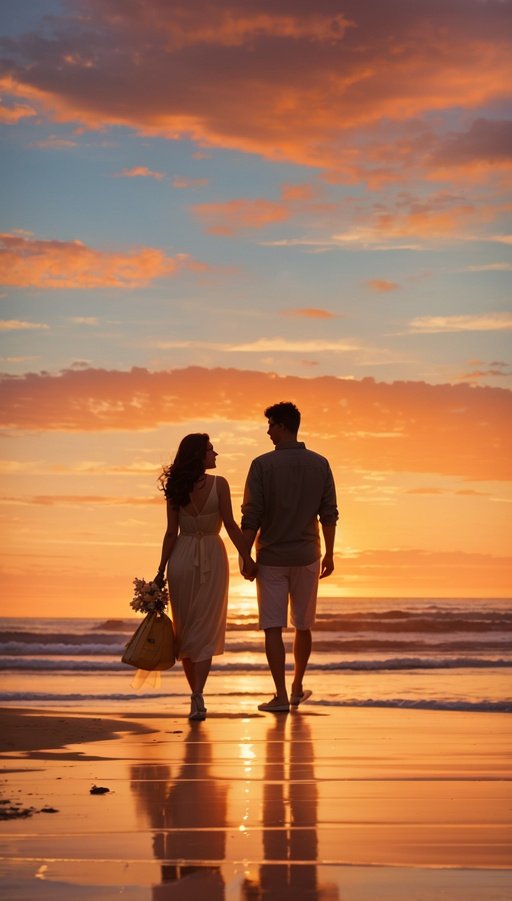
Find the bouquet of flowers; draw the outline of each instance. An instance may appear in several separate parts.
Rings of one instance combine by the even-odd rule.
[[[165,586],[161,588],[154,582],[147,582],[142,579],[135,578],[133,581],[134,587],[134,596],[130,604],[133,610],[146,614],[154,612],[163,613],[169,602],[169,597],[167,589]]]

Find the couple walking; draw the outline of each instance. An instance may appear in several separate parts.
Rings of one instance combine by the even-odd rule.
[[[167,574],[178,652],[191,692],[191,720],[203,720],[206,715],[203,693],[213,656],[223,654],[228,602],[228,558],[219,533],[222,525],[241,556],[243,577],[252,581],[256,579],[260,627],[265,633],[265,652],[276,689],[272,700],[259,705],[260,711],[285,712],[308,698],[312,692],[303,690],[303,678],[311,651],[311,631],[315,617],[318,580],[330,575],[334,569],[333,548],[338,515],[334,482],[328,460],[308,449],[297,438],[301,414],[294,404],[282,401],[267,408],[268,434],[276,449],[256,458],[251,465],[244,490],[241,529],[234,520],[229,484],[223,477],[206,474],[215,467],[217,454],[207,434],[190,434],[181,441],[174,462],[162,473],[161,482],[167,502],[167,524],[156,582],[162,586]],[[285,651],[282,634],[288,620],[288,603],[295,632],[294,647],[295,666],[290,698],[285,682]],[[321,557],[319,521],[325,548]],[[256,563],[250,555],[256,540]]]

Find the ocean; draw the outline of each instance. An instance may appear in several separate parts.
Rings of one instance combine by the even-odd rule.
[[[314,691],[309,703],[320,708],[354,706],[497,712],[512,712],[512,600],[480,599],[425,599],[339,598],[319,598],[312,654],[304,686]],[[129,615],[122,619],[53,618],[43,619],[4,618],[0,620],[0,703],[4,705],[112,712],[168,711],[170,715],[188,713],[188,689],[180,664],[162,674],[160,685],[133,689],[134,670],[120,662],[121,651],[142,618]],[[256,712],[257,704],[274,693],[263,650],[263,634],[257,630],[254,601],[236,600],[230,606],[224,656],[215,657],[205,693],[208,709],[229,714]],[[291,670],[291,632],[285,632],[288,666]]]

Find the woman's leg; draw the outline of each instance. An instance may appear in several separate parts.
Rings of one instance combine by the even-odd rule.
[[[194,665],[190,658],[182,658],[182,664],[185,675],[189,685],[192,692],[194,691]]]
[[[187,679],[192,690],[191,699],[191,709],[189,719],[194,720],[204,720],[207,712],[205,707],[202,693],[211,667],[211,658],[204,660],[195,662],[186,657],[183,661],[184,669]]]
[[[189,658],[183,658],[182,663],[184,672],[192,692],[195,693],[203,693],[204,688],[211,666],[212,658],[196,662],[193,661]]]
[[[193,692],[202,694],[211,667],[212,659],[211,657],[208,659],[192,663],[192,668],[193,675],[191,684]]]

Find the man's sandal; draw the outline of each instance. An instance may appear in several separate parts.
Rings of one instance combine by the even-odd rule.
[[[280,702],[276,695],[269,701],[258,705],[258,710],[265,712],[289,712],[289,704],[287,703]]]
[[[312,694],[312,690],[304,690],[301,695],[291,695],[290,702],[291,706],[296,707],[303,702],[309,699]]]

